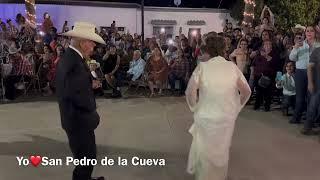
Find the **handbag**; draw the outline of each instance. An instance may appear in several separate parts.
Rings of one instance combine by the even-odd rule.
[[[258,85],[264,88],[267,88],[271,83],[271,79],[269,77],[265,76],[264,77],[263,73],[258,82]]]

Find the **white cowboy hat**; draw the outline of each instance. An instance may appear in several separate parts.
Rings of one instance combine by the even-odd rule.
[[[96,60],[92,60],[90,61],[89,62],[89,66],[91,64],[95,64],[97,67],[98,69],[100,66],[100,62],[99,64]]]
[[[296,24],[296,26],[292,28],[292,31],[295,33],[299,31],[305,31],[306,27],[299,24]]]
[[[299,24],[297,24],[294,28],[298,29],[302,29],[305,30],[306,28],[306,27]]]
[[[99,35],[95,33],[95,25],[92,24],[87,22],[75,22],[73,30],[71,30],[67,32],[61,34],[61,35],[71,37],[76,37],[85,39],[94,41],[95,42],[100,43],[105,45],[106,43]]]

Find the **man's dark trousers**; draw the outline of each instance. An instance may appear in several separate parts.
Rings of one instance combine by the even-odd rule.
[[[68,136],[70,148],[72,152],[74,159],[79,159],[79,160],[84,158],[91,159],[96,159],[96,151],[95,134],[93,130],[87,131],[81,130],[83,131],[74,132],[66,131],[67,136]],[[93,169],[93,165],[86,166],[82,166],[78,165],[80,166],[76,166],[73,172],[73,180],[90,180]]]
[[[307,90],[308,85],[307,82],[308,84],[307,70],[301,69],[296,69],[295,76],[294,76],[296,91],[296,104],[294,114],[291,120],[291,122],[300,122],[303,111],[306,109],[307,104],[308,88]]]
[[[180,93],[184,93],[185,89],[186,91],[187,82],[184,81],[186,80],[182,77],[180,77],[173,73],[170,73],[168,77],[169,82],[171,89],[171,90],[175,90],[175,84],[176,80],[178,80],[180,84]]]

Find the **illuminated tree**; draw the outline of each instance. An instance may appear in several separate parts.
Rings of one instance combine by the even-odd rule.
[[[26,20],[30,23],[31,27],[36,28],[36,15],[35,10],[36,12],[35,0],[25,0],[26,12]]]

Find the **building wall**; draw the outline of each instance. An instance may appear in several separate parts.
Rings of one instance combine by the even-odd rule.
[[[73,25],[75,21],[88,21],[93,23],[97,26],[110,26],[113,20],[117,21],[117,26],[125,27],[131,32],[137,32],[136,9],[120,8],[91,7],[79,6],[49,5],[39,4],[36,8],[37,22],[41,23],[43,19],[43,14],[48,11],[54,24],[58,28],[58,32],[62,31],[61,30],[65,20],[69,21],[68,22],[69,26]],[[25,14],[25,4],[0,4],[0,17],[3,19],[9,19],[7,18],[15,19],[16,14],[20,13]]]
[[[151,24],[151,20],[155,19],[170,20],[176,20],[178,24],[174,26],[174,31],[177,36],[179,33],[179,28],[182,27],[182,33],[187,35],[189,30],[189,28],[201,28],[201,33],[206,33],[212,31],[221,32],[223,29],[225,21],[226,18],[230,19],[230,17],[229,13],[225,13],[205,12],[187,12],[163,11],[165,12],[157,11],[152,11],[146,10],[145,13],[145,34],[148,35],[152,35],[153,31],[153,27]],[[191,26],[187,25],[187,21],[189,21],[190,20],[204,20],[207,24],[203,26]],[[138,23],[140,24],[141,20],[142,19],[138,19]],[[140,15],[141,11],[139,9],[138,13],[140,17]],[[139,25],[139,29],[140,31],[140,27]]]
[[[66,5],[50,5],[38,4],[36,10],[38,23],[41,23],[45,12],[48,12],[51,16],[53,22],[60,32],[63,24],[66,19],[69,23],[69,27],[73,25],[75,21],[89,21],[96,24],[98,26],[110,26],[110,25],[114,19],[117,23],[117,27],[126,27],[126,31],[133,33],[141,33],[141,13],[140,9],[132,8],[121,8],[99,7],[74,6]],[[222,31],[224,24],[226,18],[231,19],[229,13],[223,12],[217,12],[214,10],[210,11],[194,10],[191,11],[186,9],[186,13],[181,7],[179,10],[172,8],[150,8],[146,7],[145,12],[145,37],[151,37],[153,33],[153,27],[151,24],[151,20],[155,19],[168,20],[177,20],[177,25],[173,27],[176,36],[179,32],[179,27],[182,27],[184,35],[188,33],[189,28],[201,28],[201,32],[204,33],[211,31],[215,31],[219,32]],[[5,19],[9,18],[14,19],[17,13],[25,14],[25,4],[0,4],[0,18]],[[187,20],[203,20],[206,22],[206,26],[187,26]]]

